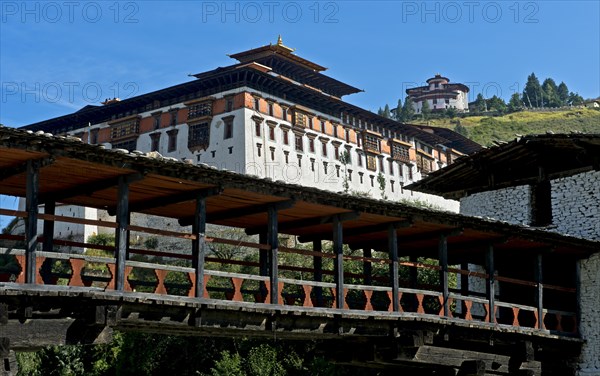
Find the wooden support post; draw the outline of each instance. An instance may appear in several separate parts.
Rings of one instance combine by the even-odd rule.
[[[43,245],[42,250],[45,252],[53,252],[53,242],[55,225],[55,221],[51,220],[45,219],[43,225]],[[55,211],[56,205],[55,201],[49,201],[45,202],[44,209],[44,214],[55,215]]]
[[[342,222],[337,214],[333,219],[333,250],[335,255],[334,266],[334,273],[336,288],[336,308],[343,309],[345,305],[344,288],[344,280],[343,257],[343,241]]]
[[[26,227],[25,232],[26,247],[25,268],[25,282],[29,284],[34,284],[36,280],[37,269],[36,264],[36,260],[37,236],[38,238],[37,228],[39,188],[39,161],[27,161],[27,167],[26,190],[26,204],[27,218],[25,218],[25,223]]]
[[[259,275],[265,277],[269,276],[269,269],[268,256],[269,258],[268,250],[264,249],[259,249]],[[261,297],[259,302],[265,302],[266,298],[268,294],[268,289],[266,284],[264,281],[260,281],[260,295]],[[268,244],[267,233],[262,231],[259,235],[259,243],[264,245]]]
[[[323,273],[322,266],[322,256],[313,256],[314,277],[314,281],[318,282],[322,282]],[[316,302],[316,306],[323,307],[323,298],[322,287],[318,286],[314,288]],[[322,244],[321,240],[313,240],[313,252],[322,252]],[[305,297],[308,299],[311,297]]]
[[[125,266],[129,245],[127,241],[128,237],[127,232],[129,214],[129,210],[128,206],[129,202],[129,182],[125,176],[120,176],[118,183],[117,212],[116,215],[117,227],[115,230],[115,248],[116,268],[115,285],[115,289],[123,292],[125,284]]]
[[[270,304],[279,304],[279,295],[280,293],[278,283],[278,223],[277,208],[271,205],[268,209],[268,229],[267,233],[268,243],[272,248],[268,251],[268,258],[270,282]]]
[[[543,274],[542,265],[543,257],[541,253],[538,253],[535,259],[535,268],[534,272],[535,276],[535,282],[537,283],[536,300],[535,298],[537,308],[538,320],[538,329],[543,329],[544,325],[543,306]]]
[[[418,268],[410,266],[409,269],[409,287],[412,289],[416,289],[418,284]],[[417,312],[418,306],[418,302],[416,296],[412,295],[408,295],[413,297],[408,301],[411,307],[411,311]],[[412,263],[418,262],[418,258],[416,256],[410,255],[408,260]]]
[[[195,297],[200,298],[204,296],[204,270],[206,250],[205,234],[206,232],[206,195],[201,194],[196,199],[196,205],[194,218],[194,222],[192,226],[192,232],[196,237],[192,242],[192,263],[195,271],[196,283],[194,294]]]
[[[461,295],[466,296],[470,295],[469,294],[469,276],[466,274],[461,274],[460,277],[460,285]],[[469,265],[467,262],[463,262],[462,264],[461,262],[461,270],[466,271],[470,270],[469,269]]]
[[[370,261],[369,261],[364,260],[363,264],[364,284],[369,286],[372,285],[372,265]],[[370,248],[364,248],[363,251],[363,256],[366,258],[371,258],[372,256],[372,249]]]
[[[390,225],[388,229],[388,249],[391,262],[390,267],[390,275],[392,291],[392,307],[394,312],[398,312],[400,310],[399,291],[399,276],[398,253],[398,248],[397,235],[395,226]]]
[[[486,271],[488,275],[486,286],[486,296],[488,300],[489,318],[489,323],[496,323],[495,304],[495,292],[496,272],[495,268],[494,255],[494,248],[492,244],[489,244],[486,254]]]
[[[127,231],[126,236],[126,242],[127,246],[126,253],[126,260],[130,259],[129,245],[131,244],[131,235],[130,231]],[[128,209],[126,221],[126,222],[128,226],[131,222],[131,213]]]
[[[447,236],[444,234],[440,235],[438,251],[439,251],[440,276],[440,282],[443,301],[443,313],[446,318],[450,315],[449,304],[449,295],[448,272],[448,253]]]

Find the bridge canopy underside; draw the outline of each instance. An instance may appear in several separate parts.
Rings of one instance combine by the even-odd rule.
[[[399,203],[327,192],[141,154],[110,151],[69,138],[0,128],[0,194],[25,198],[25,211],[0,208],[0,214],[22,218],[25,234],[2,234],[4,264],[12,264],[0,286],[0,349],[5,356],[9,349],[33,348],[50,343],[91,343],[110,339],[110,329],[139,330],[187,335],[260,335],[336,342],[336,346],[323,345],[333,359],[342,363],[389,367],[425,367],[441,374],[477,374],[567,374],[580,349],[577,297],[578,261],[599,250],[597,243],[520,226],[426,209]],[[54,230],[57,223],[72,223],[114,234],[114,244],[92,244],[59,238]],[[114,220],[99,220],[56,214],[59,205],[97,209],[114,216]],[[133,234],[177,239],[177,247],[168,250],[132,242]],[[171,220],[174,226],[138,226],[130,223],[133,214]],[[242,237],[215,236],[206,224],[240,230]],[[39,338],[29,334],[42,324],[56,329]],[[216,250],[245,248],[239,258]]]

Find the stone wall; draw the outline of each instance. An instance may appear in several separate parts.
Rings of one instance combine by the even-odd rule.
[[[498,190],[473,194],[460,200],[460,213],[466,215],[492,218],[516,224],[530,224],[531,220],[531,209],[530,205],[531,199],[531,190],[529,186],[518,186]]]
[[[560,233],[595,240],[600,240],[600,172],[592,171],[565,178],[558,179],[551,181],[552,207],[553,223],[556,227],[553,230]]]
[[[580,309],[581,316],[580,323],[580,332],[582,337],[586,342],[583,347],[580,359],[578,376],[600,376],[600,252],[587,259],[580,261],[580,281],[579,296],[581,304]]]

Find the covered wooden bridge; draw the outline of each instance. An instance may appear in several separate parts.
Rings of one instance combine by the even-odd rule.
[[[582,344],[578,334],[578,260],[599,251],[598,243],[528,228],[385,201],[327,192],[143,154],[109,150],[71,138],[4,128],[0,128],[0,194],[26,198],[26,210],[0,209],[0,214],[24,218],[25,234],[2,234],[2,257],[13,259],[14,269],[0,287],[0,352],[5,358],[10,350],[32,349],[47,344],[90,343],[109,340],[111,328],[186,335],[261,336],[322,341],[332,360],[376,367],[418,368],[421,374],[481,375],[488,374],[570,375]],[[61,221],[107,228],[115,234],[115,246],[101,246],[55,238],[54,226]],[[181,239],[182,248],[176,252],[130,247],[131,232]],[[106,210],[117,218],[114,222],[55,215],[58,203]],[[178,231],[130,225],[131,212],[179,220],[183,227]],[[240,260],[220,258],[206,250],[211,242],[252,248],[258,257]],[[206,236],[207,223],[237,228],[255,237],[243,241]],[[305,261],[298,265],[279,262],[282,254],[293,254]],[[91,256],[82,251],[87,248],[111,250],[110,257]],[[283,234],[296,237],[302,245],[278,244]],[[150,281],[137,281],[141,269],[153,275]],[[243,265],[243,272],[224,271],[227,265]],[[184,275],[185,283],[172,281],[175,274]],[[482,271],[476,272],[468,265],[483,265]],[[348,265],[358,263],[362,268],[349,270]],[[95,264],[100,273],[89,272]],[[65,246],[77,252],[64,253]]]

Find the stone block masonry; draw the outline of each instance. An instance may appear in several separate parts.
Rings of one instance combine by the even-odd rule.
[[[528,186],[517,186],[498,190],[473,194],[460,200],[460,210],[461,214],[473,216],[493,218],[515,224],[525,224],[527,225],[531,223],[531,188]]]
[[[579,288],[580,310],[580,322],[579,326],[581,335],[586,342],[582,349],[579,366],[578,376],[600,376],[600,253],[596,254],[587,259],[580,261],[580,284]]]
[[[596,171],[592,171],[565,178],[558,179],[551,181],[552,208],[554,231],[561,233],[583,238],[594,240],[600,240],[600,172]]]

